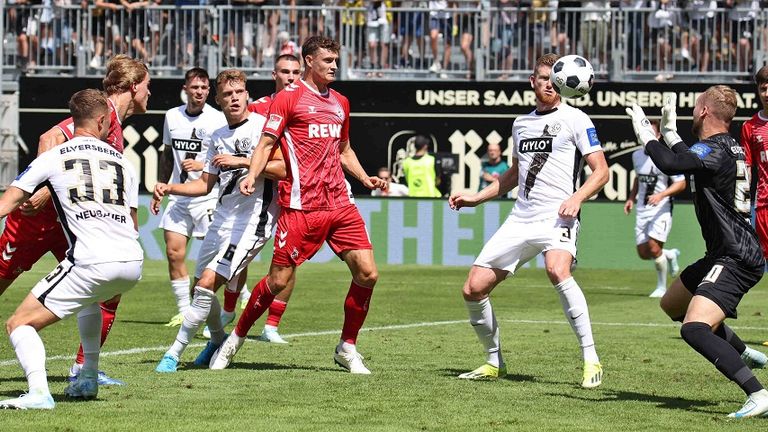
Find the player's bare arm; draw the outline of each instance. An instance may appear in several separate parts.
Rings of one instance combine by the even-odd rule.
[[[203,172],[199,179],[181,184],[175,184],[157,183],[155,187],[150,205],[150,212],[155,215],[159,214],[160,209],[163,197],[170,194],[184,196],[197,197],[207,195],[213,188],[218,180],[218,176]]]
[[[638,180],[639,179],[635,178],[628,198],[624,206],[624,211],[626,215],[630,214],[635,202],[638,190]]]
[[[173,147],[169,144],[165,144],[163,152],[161,155],[160,166],[158,180],[161,183],[168,183],[171,177],[173,170],[173,163],[174,159],[173,154]]]
[[[454,194],[449,197],[449,206],[454,210],[458,210],[463,207],[474,207],[505,194],[512,190],[518,185],[519,165],[518,159],[513,158],[510,168],[496,178],[487,186],[480,191],[472,194],[466,194],[460,193]]]
[[[5,217],[22,204],[26,200],[30,197],[30,194],[15,186],[9,186],[0,199],[0,218]]]
[[[182,170],[186,172],[198,172],[203,170],[204,164],[202,161],[198,161],[194,159],[186,159],[182,161],[181,166]]]
[[[609,179],[609,171],[608,166],[602,151],[598,151],[586,155],[585,158],[587,164],[593,172],[580,188],[568,199],[561,204],[558,215],[563,218],[573,218],[577,217],[582,203],[600,191]]]
[[[364,169],[360,164],[355,152],[351,147],[349,141],[340,143],[340,161],[344,172],[351,175],[363,184],[367,189],[377,189],[386,190],[388,186],[388,182],[376,176],[368,176]]]
[[[264,133],[261,137],[256,147],[253,152],[251,159],[248,173],[245,179],[244,178],[240,185],[240,190],[243,195],[249,196],[255,191],[254,184],[258,176],[262,174],[272,153],[276,140],[274,136]]]
[[[50,201],[50,192],[48,188],[41,188],[36,192],[25,202],[20,206],[21,212],[26,216],[33,216],[38,213]],[[65,142],[66,138],[59,128],[54,126],[40,136],[38,146],[38,156],[43,153]]]
[[[673,183],[664,190],[656,194],[649,196],[647,201],[649,205],[656,206],[660,202],[666,197],[671,197],[676,195],[680,193],[685,190],[686,184],[686,180],[682,180]]]
[[[133,221],[134,225],[134,229],[138,232],[138,222],[137,209],[132,207],[131,210],[131,217]]]

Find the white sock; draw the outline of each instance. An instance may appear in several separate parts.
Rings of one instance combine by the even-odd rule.
[[[32,326],[25,325],[17,327],[14,331],[10,333],[10,341],[16,353],[18,361],[25,373],[28,383],[29,389],[29,393],[37,393],[50,394],[45,366],[46,358],[45,348],[42,341],[37,332]]]
[[[238,282],[239,276],[235,276],[228,282],[225,288],[228,291],[232,293],[237,293],[238,291]]]
[[[177,307],[180,313],[184,313],[190,305],[190,283],[189,278],[182,278],[184,279],[171,280],[171,285],[173,293],[176,299]]]
[[[205,321],[209,314],[211,307],[211,303],[216,294],[211,291],[196,285],[194,297],[190,306],[184,314],[184,319],[172,347],[166,352],[179,358],[191,340],[197,332],[201,324]]]
[[[101,330],[102,326],[102,318],[101,311],[99,304],[95,303],[79,311],[77,318],[81,344],[83,348],[84,360],[81,370],[91,370],[97,373],[99,360]]]
[[[663,252],[662,254],[655,258],[654,263],[657,273],[657,288],[666,289],[667,270],[668,270],[667,258]]]
[[[477,335],[487,354],[487,362],[496,367],[504,364],[500,349],[500,333],[497,321],[491,305],[490,298],[486,298],[479,301],[465,301],[469,314],[470,323],[473,327]]]
[[[340,340],[340,341],[337,347],[337,351],[343,351],[349,353],[355,353],[357,352],[355,343],[353,344]]]
[[[214,295],[211,300],[211,304],[210,311],[207,317],[206,322],[211,335],[211,341],[215,344],[221,344],[226,337],[222,324],[221,317],[221,306],[218,298]]]
[[[239,296],[240,301],[242,301],[249,298],[251,294],[247,286],[247,284],[244,284],[240,292],[240,298]]]
[[[662,255],[668,260],[676,259],[677,255],[673,250],[669,249],[662,249]]]
[[[561,303],[564,313],[579,341],[581,347],[583,356],[585,362],[597,363],[599,360],[595,349],[590,320],[587,303],[585,298],[581,289],[574,279],[571,277],[555,285],[560,298]]]

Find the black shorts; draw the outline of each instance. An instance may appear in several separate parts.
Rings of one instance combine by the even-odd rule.
[[[740,39],[744,39],[751,40],[754,34],[754,30],[755,22],[752,20],[746,20],[742,21],[730,21],[731,29],[731,43],[738,44]]]
[[[718,305],[728,318],[737,318],[737,307],[742,297],[754,286],[758,283],[763,275],[763,266],[748,265],[728,257],[712,258],[706,257],[697,261],[684,269],[680,276],[681,281],[688,290],[694,295],[698,295],[708,298]]]

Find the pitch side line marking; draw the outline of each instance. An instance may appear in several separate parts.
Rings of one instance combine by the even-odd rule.
[[[360,329],[364,332],[394,330],[461,324],[468,324],[468,320],[450,320],[446,321],[426,322],[408,324],[373,327]],[[139,354],[149,352],[164,352],[170,345],[163,346],[141,347],[123,350],[102,352],[101,356],[109,357]],[[592,326],[629,327],[679,327],[677,323],[631,323],[609,322],[592,322]],[[567,321],[547,320],[526,320],[502,319],[498,321],[507,323],[528,324],[569,325]],[[327,330],[325,331],[297,333],[288,335],[281,335],[286,339],[340,334],[340,330]],[[50,356],[45,361],[73,360],[74,354]],[[738,326],[731,326],[737,330],[751,330],[768,331],[768,327]],[[19,364],[16,359],[0,360],[0,367],[10,366]],[[191,343],[188,348],[204,347],[206,343]],[[260,343],[250,338],[245,341],[252,343]]]

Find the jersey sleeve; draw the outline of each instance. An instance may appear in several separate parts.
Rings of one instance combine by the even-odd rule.
[[[350,117],[350,107],[348,99],[346,97],[342,97],[341,101],[345,116],[341,131],[341,142],[345,142],[349,141]]]
[[[284,90],[278,93],[270,106],[267,117],[267,121],[264,127],[263,132],[278,138],[282,135],[283,131],[290,119],[291,113],[293,106],[293,99],[291,96],[295,94],[295,91],[288,91]]]
[[[720,166],[722,162],[722,150],[714,146],[701,142],[697,142],[689,148],[688,153],[696,156],[701,162],[704,169],[711,171],[716,171]]]
[[[215,144],[216,140],[216,133],[211,134],[208,142],[208,146],[203,168],[203,172],[218,176],[220,171],[219,169],[212,164],[212,160],[215,155],[216,157],[216,148]]]
[[[519,159],[519,155],[518,151],[519,145],[518,141],[519,141],[517,130],[517,129],[514,123],[513,123],[511,136],[512,138],[512,150],[511,148],[512,157],[516,159]]]
[[[749,166],[753,166],[753,161],[759,161],[759,155],[757,154],[757,150],[753,144],[753,130],[751,122],[748,120],[742,125],[741,132],[740,143],[745,153],[746,164]]]
[[[589,117],[584,113],[582,111],[576,110],[577,115],[572,117],[572,128],[575,144],[578,150],[584,155],[597,151],[602,151],[601,143],[600,143],[595,126]]]
[[[18,175],[11,185],[31,194],[43,183],[49,179],[52,173],[50,168],[60,166],[53,160],[52,155],[58,152],[45,152],[37,157],[27,168]]]
[[[171,136],[169,126],[169,113],[167,112],[164,117],[163,133],[162,140],[162,144],[165,146],[170,146],[171,144]]]
[[[670,184],[679,182],[685,180],[685,175],[679,174],[678,175],[674,175],[670,176]]]
[[[124,165],[125,169],[128,179],[127,178],[126,198],[129,208],[138,208],[138,177],[135,170],[129,161],[124,158]]]
[[[62,132],[66,139],[67,142],[72,139],[74,135],[74,127],[73,118],[69,117],[56,125],[57,128]]]

